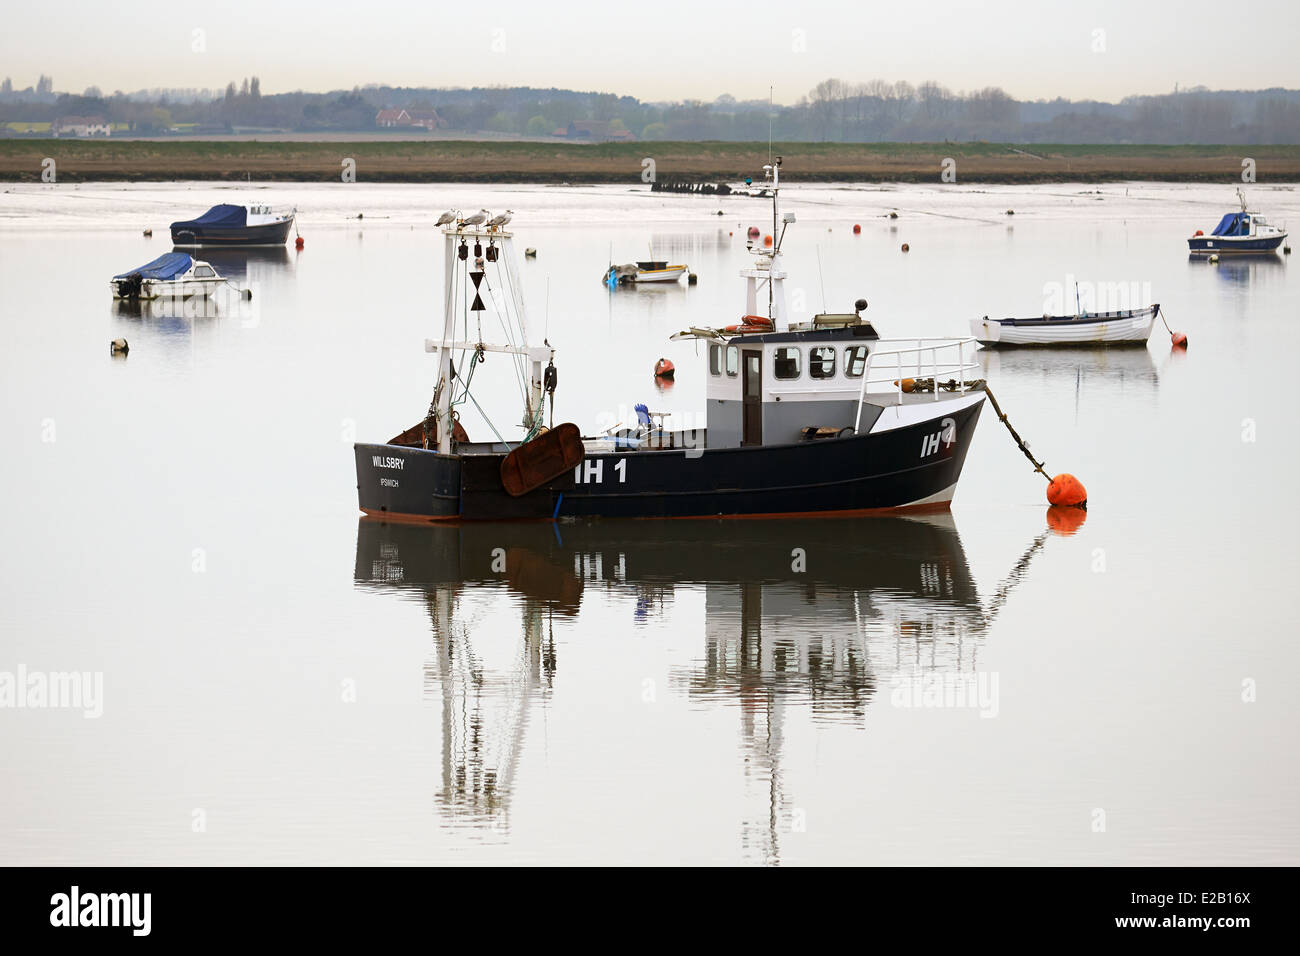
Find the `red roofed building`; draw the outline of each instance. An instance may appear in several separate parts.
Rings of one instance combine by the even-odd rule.
[[[446,124],[439,116],[435,110],[410,110],[409,114],[412,125],[419,126],[432,131],[440,126],[445,126]]]
[[[405,109],[383,109],[378,112],[376,119],[376,125],[383,127],[407,126],[412,125],[411,117]]]
[[[396,127],[417,127],[432,131],[446,124],[434,110],[383,109],[378,112],[376,119],[376,126],[389,128]]]

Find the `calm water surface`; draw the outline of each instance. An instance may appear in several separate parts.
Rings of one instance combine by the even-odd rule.
[[[1055,300],[1123,286],[1160,302],[1192,347],[1176,355],[1158,326],[1147,349],[982,355],[1004,409],[1052,470],[1076,472],[1091,492],[1086,522],[1067,528],[1047,515],[1042,484],[989,413],[980,427],[950,516],[912,519],[399,527],[358,520],[351,441],[385,439],[419,419],[429,404],[433,363],[421,344],[440,330],[441,248],[431,218],[446,207],[513,209],[519,244],[539,249],[522,267],[532,335],[558,347],[558,412],[591,432],[641,403],[686,418],[703,412],[703,354],[666,336],[684,326],[734,323],[743,310],[744,229],[771,216],[762,200],[653,196],[641,189],[302,185],[251,190],[255,198],[298,205],[306,248],[210,257],[254,298],[219,297],[207,308],[115,308],[106,280],[167,250],[166,224],[251,191],[210,185],[5,187],[0,196],[0,319],[3,323],[0,497],[9,505],[0,557],[0,672],[102,672],[102,717],[71,709],[0,708],[0,859],[16,863],[614,862],[619,863],[1300,863],[1296,610],[1294,366],[1300,351],[1300,283],[1289,260],[1188,262],[1183,239],[1233,208],[1232,186],[798,187],[786,190],[794,310],[846,310],[860,295],[885,336],[966,334],[970,317],[1041,314]],[[607,263],[648,257],[689,263],[699,285],[609,293],[598,281]],[[485,412],[504,430],[518,419],[506,363],[487,363]],[[1300,193],[1258,185],[1251,199],[1270,219],[1300,224]],[[661,355],[678,365],[678,384],[658,391],[650,370]],[[108,356],[113,337],[131,341],[128,359]]]

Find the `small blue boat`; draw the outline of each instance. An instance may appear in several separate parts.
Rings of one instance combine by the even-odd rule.
[[[285,243],[294,224],[295,210],[276,212],[267,204],[250,205],[218,204],[196,219],[173,222],[170,227],[173,244],[177,246],[277,246]]]
[[[1259,213],[1248,211],[1244,194],[1238,189],[1241,210],[1224,215],[1211,234],[1206,235],[1199,229],[1188,241],[1189,252],[1193,254],[1237,254],[1248,253],[1261,254],[1272,253],[1280,247],[1287,236],[1285,229],[1270,225]]]

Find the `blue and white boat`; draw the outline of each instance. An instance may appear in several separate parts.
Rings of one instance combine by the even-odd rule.
[[[294,224],[296,210],[277,211],[267,204],[244,205],[218,204],[196,219],[173,222],[170,227],[173,244],[177,246],[277,246],[285,243]]]
[[[1226,214],[1212,232],[1207,236],[1199,229],[1188,241],[1189,253],[1194,254],[1213,254],[1272,253],[1280,247],[1287,236],[1286,229],[1271,225],[1256,212],[1248,211],[1246,200],[1242,191],[1237,189],[1241,207],[1239,211]]]
[[[208,263],[194,259],[186,253],[171,252],[164,254],[140,267],[113,277],[109,284],[115,299],[143,300],[164,297],[181,297],[206,296],[227,281]]]

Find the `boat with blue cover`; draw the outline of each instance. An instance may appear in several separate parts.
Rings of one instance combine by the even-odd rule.
[[[196,219],[173,222],[170,227],[173,244],[177,246],[277,246],[285,243],[294,225],[296,210],[277,211],[267,204],[240,205],[234,204],[218,204]]]
[[[374,517],[414,521],[855,514],[897,510],[943,511],[949,509],[986,395],[974,358],[975,341],[968,338],[883,340],[861,312],[868,304],[860,299],[852,313],[824,313],[797,320],[787,312],[782,242],[794,215],[778,213],[780,157],[765,168],[773,206],[773,244],[764,248],[750,242],[753,264],[740,272],[746,283],[745,312],[731,324],[687,329],[671,337],[702,345],[700,375],[705,378],[706,408],[702,427],[679,427],[639,408],[635,425],[585,437],[573,422],[547,427],[555,418],[555,346],[529,344],[510,232],[461,220],[444,224],[446,278],[442,335],[424,344],[437,358],[432,402],[423,420],[385,443],[357,443],[354,448],[360,510]],[[524,406],[518,434],[490,422],[473,394],[475,370],[489,352],[505,354],[514,366]],[[496,437],[474,441],[460,422],[460,411],[477,410]],[[507,328],[506,343],[484,341],[482,329]]]
[[[179,297],[206,296],[226,282],[209,263],[195,259],[186,253],[172,252],[162,255],[140,267],[115,276],[109,282],[114,298],[131,300]]]
[[[1265,254],[1275,252],[1287,237],[1286,228],[1271,225],[1256,212],[1249,211],[1244,193],[1237,189],[1241,210],[1224,215],[1213,231],[1207,236],[1199,229],[1188,241],[1189,252],[1194,255],[1201,254]]]

